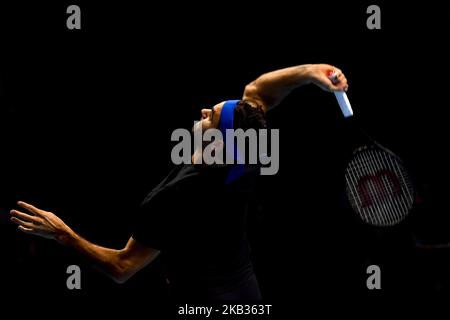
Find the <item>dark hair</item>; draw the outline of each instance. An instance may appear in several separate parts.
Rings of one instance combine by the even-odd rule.
[[[257,129],[255,130],[262,129],[267,129],[267,124],[265,114],[261,106],[257,105],[253,106],[245,100],[238,101],[238,103],[234,111],[234,129],[242,128],[245,131],[250,128]]]

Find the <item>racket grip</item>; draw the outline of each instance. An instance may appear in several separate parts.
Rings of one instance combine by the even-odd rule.
[[[343,91],[335,91],[334,93],[342,112],[345,118],[347,118],[353,116],[353,111],[348,98],[345,92]],[[335,84],[338,80],[338,76],[336,70],[332,70],[334,71],[331,71],[327,74],[329,79]]]
[[[335,91],[334,93],[342,112],[345,118],[347,118],[353,116],[353,111],[346,93],[343,91]]]

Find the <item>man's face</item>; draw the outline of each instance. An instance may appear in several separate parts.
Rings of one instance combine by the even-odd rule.
[[[225,102],[221,102],[210,109],[202,109],[201,112],[201,117],[200,121],[195,124],[193,130],[200,129],[201,127],[202,132],[207,131],[205,130],[213,128],[218,129],[219,127],[219,123],[220,119],[221,111]]]
[[[203,134],[206,130],[211,129],[218,129],[220,120],[221,111],[225,103],[226,102],[222,102],[217,104],[210,109],[201,109],[201,119],[195,123],[192,129],[194,135],[199,132]],[[194,154],[192,156],[192,161],[194,164],[201,163],[203,157],[202,155],[202,151],[210,142],[206,141],[202,141],[202,144],[199,146],[195,146]],[[212,142],[216,144],[216,141]]]

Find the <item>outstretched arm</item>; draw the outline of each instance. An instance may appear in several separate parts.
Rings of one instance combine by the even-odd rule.
[[[143,245],[131,238],[123,249],[113,249],[99,246],[88,241],[77,234],[58,217],[53,213],[39,209],[31,205],[24,202],[18,202],[19,206],[27,211],[27,213],[16,210],[11,210],[11,220],[18,225],[18,229],[26,233],[41,236],[49,239],[53,239],[64,245],[74,249],[94,264],[99,269],[118,283],[122,283],[129,279],[134,274],[154,260],[160,252],[159,251]]]
[[[278,70],[264,74],[246,86],[243,97],[244,100],[248,100],[262,106],[265,111],[277,106],[291,91],[303,85],[313,83],[327,91],[338,91],[347,90],[348,86],[347,81],[341,70],[333,66],[325,64],[306,64]],[[333,83],[329,78],[329,74],[334,71],[337,73],[337,78]]]

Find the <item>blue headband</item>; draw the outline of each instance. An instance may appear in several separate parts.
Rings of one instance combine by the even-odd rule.
[[[239,156],[237,151],[237,145],[231,140],[232,145],[228,146],[226,138],[226,129],[234,129],[234,112],[237,105],[240,100],[230,100],[225,102],[223,107],[222,107],[219,124],[219,128],[222,134],[225,144],[226,152],[233,152],[234,156],[234,161],[238,160]],[[237,163],[231,167],[226,180],[225,183],[228,184],[241,177],[244,173],[244,165]]]

